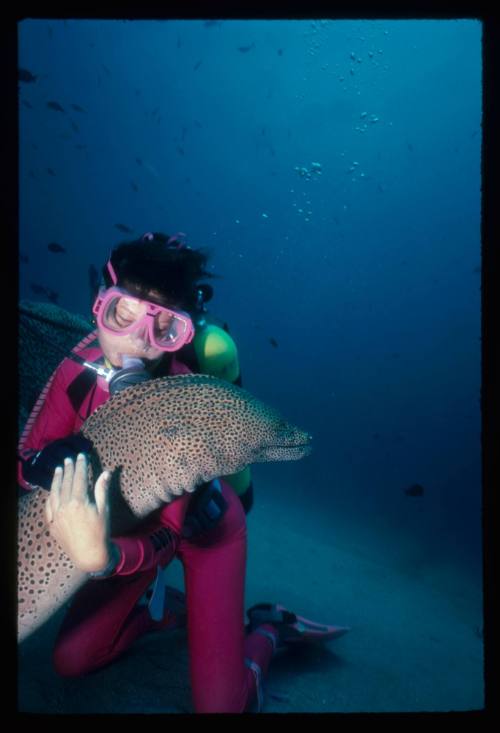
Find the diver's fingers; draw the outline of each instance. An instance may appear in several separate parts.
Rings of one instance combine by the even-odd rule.
[[[74,474],[72,494],[73,499],[84,502],[88,501],[89,497],[88,465],[86,456],[83,453],[79,453],[77,457]]]
[[[71,499],[73,486],[74,470],[74,464],[72,458],[65,458],[64,463],[62,483],[60,494],[60,503],[62,504],[67,503]]]
[[[109,513],[109,488],[111,476],[111,471],[104,471],[99,476],[95,485],[95,500],[98,513],[107,517]]]
[[[53,519],[54,514],[57,510],[59,506],[60,496],[60,491],[62,483],[63,469],[59,466],[55,469],[50,491],[45,504],[45,514],[46,520],[49,524]]]

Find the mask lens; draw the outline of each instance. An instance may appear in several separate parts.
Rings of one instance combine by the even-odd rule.
[[[190,318],[167,308],[160,309],[157,305],[117,292],[111,292],[104,298],[98,318],[99,324],[108,331],[118,334],[128,334],[143,328],[147,331],[150,327],[151,341],[156,347],[167,351],[179,349],[192,335],[192,328]]]
[[[104,306],[102,316],[103,324],[109,329],[115,332],[123,331],[133,325],[143,314],[143,309],[141,309],[139,301],[131,298],[114,295]]]
[[[155,318],[153,331],[156,343],[161,347],[168,345],[174,346],[184,335],[186,331],[186,325],[184,321],[173,314],[160,313]]]

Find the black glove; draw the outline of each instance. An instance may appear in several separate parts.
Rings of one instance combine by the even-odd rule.
[[[216,479],[202,484],[196,491],[190,503],[189,508],[186,514],[182,532],[183,537],[191,538],[214,527],[224,516],[228,508],[228,504],[223,496],[219,481]]]
[[[53,441],[31,458],[23,462],[22,469],[23,478],[29,483],[50,490],[56,466],[63,466],[65,458],[71,458],[75,460],[78,453],[88,453],[93,448],[92,443],[81,434],[73,434],[64,438]]]

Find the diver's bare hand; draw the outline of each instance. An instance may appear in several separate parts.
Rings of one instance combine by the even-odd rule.
[[[95,485],[95,503],[90,494],[86,457],[79,453],[75,466],[72,459],[65,459],[64,468],[58,467],[55,471],[49,496],[45,508],[45,514],[51,535],[79,569],[85,572],[98,572],[107,566],[110,560],[109,513],[108,491],[110,476],[109,472],[102,472]]]

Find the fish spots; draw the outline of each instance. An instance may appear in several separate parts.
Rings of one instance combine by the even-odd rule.
[[[94,446],[89,467],[92,477],[106,469],[112,472],[114,485],[120,493],[130,525],[180,495],[194,492],[199,485],[214,478],[236,472],[253,462],[300,458],[308,452],[303,447],[309,439],[307,435],[282,419],[277,412],[237,386],[207,375],[183,375],[156,379],[122,390],[95,411],[82,426],[81,432]],[[19,552],[18,583],[21,637],[32,632],[58,608],[84,582],[85,577],[60,549],[43,522],[46,492],[37,489],[19,502]],[[37,592],[33,604],[33,588]]]

